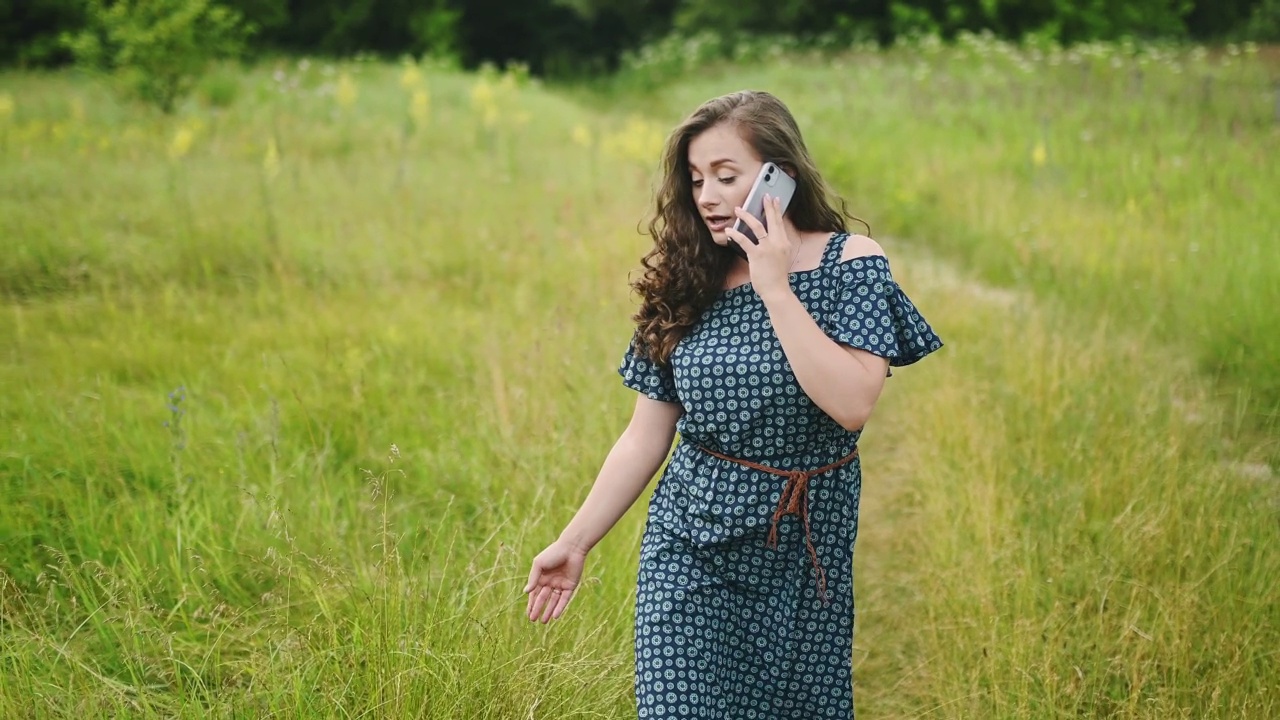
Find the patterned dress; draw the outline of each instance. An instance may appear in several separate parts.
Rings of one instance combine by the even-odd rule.
[[[635,689],[639,719],[850,719],[853,715],[851,663],[854,611],[852,563],[861,483],[860,459],[813,478],[807,492],[811,539],[826,576],[827,599],[819,597],[818,572],[806,547],[804,527],[795,514],[779,518],[775,548],[765,544],[786,479],[708,454],[698,447],[783,470],[820,468],[853,452],[861,432],[848,432],[811,401],[798,384],[759,297],[749,283],[723,292],[675,348],[669,366],[660,366],[636,355],[634,337],[618,369],[625,385],[658,400],[680,403],[685,411],[678,423],[679,442],[651,497],[641,546],[635,613]],[[817,269],[790,274],[791,287],[824,332],[839,342],[889,359],[891,367],[912,364],[943,344],[892,278],[886,257],[872,255],[840,261],[848,233],[835,233]]]

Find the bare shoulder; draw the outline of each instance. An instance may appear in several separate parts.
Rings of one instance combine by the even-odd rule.
[[[848,260],[859,257],[870,256],[885,256],[885,252],[879,243],[868,236],[857,234],[850,234],[843,249],[841,260]]]

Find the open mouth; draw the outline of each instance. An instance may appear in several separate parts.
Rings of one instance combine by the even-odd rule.
[[[712,232],[721,232],[731,225],[733,221],[733,217],[725,216],[713,215],[711,216],[705,216],[704,219]]]

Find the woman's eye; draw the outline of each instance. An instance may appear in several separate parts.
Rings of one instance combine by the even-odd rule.
[[[692,186],[695,188],[701,187],[703,183],[703,181],[699,179],[696,179],[692,181]]]
[[[730,176],[728,177],[720,178],[720,181],[724,184],[732,184],[736,177],[737,176]]]

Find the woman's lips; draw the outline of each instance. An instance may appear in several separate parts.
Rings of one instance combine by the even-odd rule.
[[[712,232],[722,232],[732,224],[732,218],[726,217],[708,217],[704,219]]]

